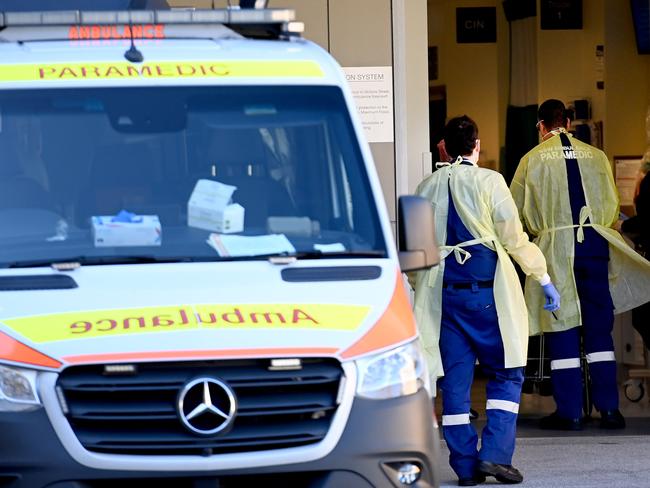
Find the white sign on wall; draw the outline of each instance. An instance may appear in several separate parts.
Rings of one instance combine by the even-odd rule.
[[[394,142],[393,99],[392,67],[388,66],[380,67],[347,67],[343,69],[355,100],[366,137],[369,143],[384,142]]]
[[[630,206],[634,205],[634,195],[639,181],[640,171],[643,159],[641,156],[614,156],[615,170],[615,178],[616,184],[619,194],[620,206]]]

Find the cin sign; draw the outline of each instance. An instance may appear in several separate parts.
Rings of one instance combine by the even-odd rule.
[[[456,8],[457,43],[492,43],[496,42],[496,7],[479,7],[475,8]]]

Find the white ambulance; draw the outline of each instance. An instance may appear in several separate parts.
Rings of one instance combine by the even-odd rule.
[[[396,250],[377,175],[341,69],[324,50],[301,38],[292,10],[231,8],[223,10],[139,10],[2,12],[0,20],[0,487],[35,488],[302,486],[322,488],[436,486],[436,434],[425,365],[401,272],[437,264],[430,204],[411,196],[400,201],[400,254]]]

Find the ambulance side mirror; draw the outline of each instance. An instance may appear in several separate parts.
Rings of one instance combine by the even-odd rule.
[[[429,268],[438,264],[440,259],[435,237],[434,213],[431,205],[425,198],[410,195],[399,197],[398,209],[399,261],[402,272],[415,271]]]

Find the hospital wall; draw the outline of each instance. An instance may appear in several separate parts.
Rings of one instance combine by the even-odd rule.
[[[585,0],[583,7],[583,28],[578,30],[541,30],[538,23],[537,35],[538,77],[538,100],[542,101],[552,97],[568,102],[579,99],[591,100],[593,120],[605,120],[605,91],[597,88],[598,76],[596,58],[596,45],[605,45],[604,30],[604,0]],[[607,55],[610,47],[605,46],[605,51]]]
[[[628,3],[617,0],[605,0],[606,60],[606,112],[605,147],[609,157],[616,155],[642,155],[646,148],[645,118],[650,102],[650,55],[637,55],[635,35]]]
[[[579,30],[541,30],[538,14],[537,23],[537,58],[538,102],[551,98],[558,98],[566,102],[586,98],[592,102],[592,120],[602,121],[604,148],[610,159],[616,155],[641,155],[646,147],[645,124],[646,112],[650,103],[650,55],[637,54],[632,18],[628,1],[616,0],[583,0],[583,28]],[[500,0],[428,0],[429,46],[438,46],[439,76],[431,85],[445,85],[447,98],[447,113],[449,117],[464,113],[474,117],[480,128],[483,160],[499,160],[500,150],[505,142],[505,117],[509,84],[508,27]],[[481,44],[457,44],[456,39],[456,7],[497,7],[497,42]],[[604,65],[597,64],[596,48],[599,44],[605,47]],[[604,80],[604,89],[596,88],[599,80]]]
[[[478,124],[481,142],[481,160],[496,165],[500,157],[500,149],[505,141],[505,115],[507,104],[508,82],[508,25],[499,0],[428,0],[429,45],[438,47],[438,79],[433,81],[430,85],[444,85],[446,89],[448,117],[466,114],[472,117]],[[497,7],[497,43],[461,44],[456,43],[456,7],[485,7],[488,6]]]
[[[584,97],[592,101],[592,120],[602,121],[604,149],[610,159],[617,155],[642,155],[645,149],[645,119],[650,99],[650,56],[637,54],[635,36],[629,2],[618,0],[583,0],[583,29],[555,31],[538,29],[538,53],[539,99],[556,98],[568,101]],[[604,45],[604,74],[599,76],[596,54],[596,45]],[[604,82],[604,89],[598,89],[596,83],[601,78]]]

